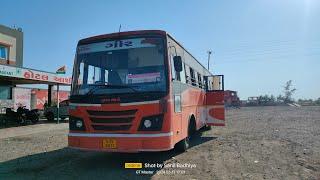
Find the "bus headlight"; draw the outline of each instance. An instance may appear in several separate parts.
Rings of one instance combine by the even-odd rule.
[[[163,119],[163,115],[161,114],[162,115],[157,115],[145,117],[142,119],[138,130],[141,131],[160,131],[162,129]]]
[[[149,119],[145,119],[147,120],[144,120],[144,125],[146,128],[150,128],[152,124],[150,120]]]
[[[71,116],[69,118],[69,130],[85,130],[85,127],[83,119],[77,117]]]
[[[81,128],[83,126],[83,122],[81,120],[77,120],[76,122],[76,126],[77,128]]]

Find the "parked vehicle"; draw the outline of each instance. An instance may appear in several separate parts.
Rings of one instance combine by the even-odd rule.
[[[63,120],[69,117],[69,100],[65,100],[59,103],[59,118],[61,118]],[[44,110],[44,115],[48,121],[52,121],[56,120],[58,115],[57,112],[57,106],[53,106],[49,107],[45,107]]]
[[[240,108],[240,104],[241,104],[239,97],[237,95],[237,91],[225,90],[224,95],[225,106],[227,107]]]
[[[28,122],[26,121],[30,121],[34,124],[38,122],[39,121],[39,117],[38,110],[36,109],[29,110],[24,106],[19,106],[16,112],[10,108],[6,108],[6,120],[9,121],[14,121],[17,123],[21,124],[25,124]]]
[[[146,31],[121,32],[83,39],[78,42],[77,53],[74,64],[72,87],[70,98],[72,105],[70,109],[68,142],[69,147],[97,151],[123,152],[158,151],[169,150],[175,148],[179,151],[187,151],[190,137],[203,127],[210,126],[225,126],[224,85],[224,75],[214,75],[200,63],[175,40],[164,31]]]

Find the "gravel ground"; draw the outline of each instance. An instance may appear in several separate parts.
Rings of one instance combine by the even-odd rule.
[[[252,107],[248,108],[227,110],[227,127],[221,128],[214,128],[210,131],[204,131],[192,139],[192,148],[184,153],[177,153],[173,151],[154,153],[123,154],[115,153],[85,152],[67,148],[67,128],[61,128],[54,130],[43,131],[21,136],[0,139],[0,179],[112,179],[243,179],[320,179],[320,107]],[[141,169],[147,171],[154,171],[154,174],[137,175],[135,169],[123,169],[124,162],[134,162],[166,164],[167,167]],[[180,167],[169,167],[171,165]]]

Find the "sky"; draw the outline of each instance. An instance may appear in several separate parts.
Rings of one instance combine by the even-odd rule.
[[[203,64],[207,65],[207,51],[212,50],[210,69],[214,74],[225,74],[225,88],[237,91],[241,99],[247,99],[247,97],[268,94],[278,95],[282,93],[285,82],[289,80],[293,80],[293,85],[297,90],[293,98],[320,98],[320,1],[316,0],[227,0],[222,1],[210,0],[193,1],[189,0],[164,0],[158,1],[144,0],[92,0],[88,1],[80,0],[69,1],[57,0],[53,1],[39,0],[20,1],[16,0],[1,0],[1,7],[0,24],[12,27],[22,27],[24,34],[24,67],[54,72],[63,65],[67,65],[67,74],[71,75],[77,40],[91,36],[117,32],[121,23],[122,31],[153,29],[166,30]]]

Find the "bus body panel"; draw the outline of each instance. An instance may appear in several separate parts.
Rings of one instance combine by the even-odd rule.
[[[161,104],[160,101],[153,101],[150,103],[146,102],[140,103],[127,103],[105,104],[99,104],[95,106],[85,105],[87,106],[82,106],[82,104],[71,104],[77,108],[70,110],[70,116],[84,119],[86,131],[70,131],[68,138],[69,146],[75,148],[87,150],[107,151],[130,152],[148,151],[167,150],[172,149],[175,143],[171,125],[171,118],[170,103],[167,99],[162,101],[168,104]],[[126,130],[118,130],[114,131],[98,130],[94,129],[92,125],[96,125],[104,127],[117,126],[128,123],[94,123],[92,122],[94,118],[119,118],[119,116],[101,116],[91,115],[87,112],[126,112],[130,110],[136,110],[130,128]],[[163,114],[163,123],[161,131],[139,131],[139,126],[143,117],[153,116],[153,115]],[[102,147],[102,140],[111,138],[117,141],[117,149],[107,149]],[[121,118],[133,117],[131,115],[122,115]]]
[[[225,116],[224,97],[224,91],[212,91],[206,93],[207,111],[207,124],[213,126],[225,126]]]
[[[188,136],[188,128],[189,122],[192,116],[194,117],[196,124],[196,130],[197,130],[206,125],[206,113],[207,111],[205,98],[206,92],[204,88],[199,86],[199,84],[195,85],[190,84],[190,79],[186,76],[190,76],[189,70],[190,66],[196,72],[204,76],[208,76],[212,74],[200,63],[180,44],[176,41],[169,35],[167,36],[168,48],[168,59],[170,67],[169,68],[170,72],[169,73],[172,79],[171,85],[172,97],[173,101],[175,100],[174,96],[181,96],[181,112],[175,112],[175,108],[172,110],[173,114],[177,114],[181,115],[181,120],[179,119],[181,123],[180,129],[175,130],[181,132],[181,135],[177,137],[178,142]],[[173,56],[177,56],[182,56],[183,62],[183,71],[179,74],[181,79],[177,78],[177,74],[173,67]]]
[[[166,131],[168,132],[172,130],[169,122],[170,118],[170,111],[165,113],[163,111],[160,105],[159,101],[152,101],[151,104],[131,105],[132,103],[103,104],[96,106],[84,106],[73,104],[73,106],[76,106],[76,109],[69,110],[70,116],[74,117],[78,117],[84,120],[86,131],[91,133],[108,132],[108,130],[98,130],[93,128],[93,125],[101,126],[109,127],[119,125],[125,125],[129,124],[131,126],[127,129],[119,130],[112,130],[112,132],[119,133],[150,133],[150,131],[138,131],[141,119],[144,117],[152,116],[162,114],[164,115],[162,128],[161,132]],[[135,112],[131,114],[117,115],[90,115],[89,111],[105,113],[112,112],[118,112],[118,114],[124,113],[133,109]],[[114,119],[121,118],[132,118],[131,122],[127,123],[108,123],[105,119],[106,119],[116,118]],[[106,121],[98,123],[93,120],[98,118],[103,120],[100,121]],[[152,133],[157,133],[161,131],[152,131]]]
[[[182,92],[182,106],[184,117],[187,120],[189,120],[193,114],[194,118],[195,116],[196,124],[196,130],[198,130],[199,129],[205,125],[205,118],[203,115],[203,111],[205,108],[205,92],[202,90],[189,87],[189,88]],[[187,123],[186,123],[187,125],[189,124]]]
[[[172,149],[174,145],[172,141],[172,133],[153,134],[161,137],[152,136],[148,137],[136,137],[128,136],[128,134],[102,134],[74,133],[70,133],[68,139],[69,147],[85,150],[105,151],[112,152],[130,152],[153,151],[164,151]],[[103,140],[110,139],[115,140],[117,144],[115,148],[103,148]],[[135,135],[134,133],[129,135]]]

